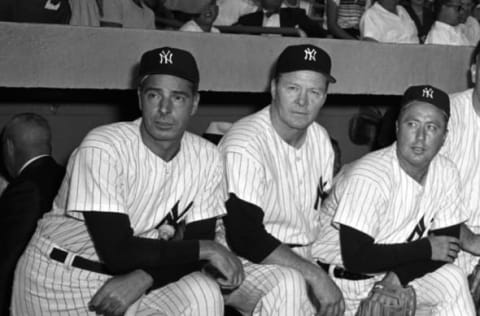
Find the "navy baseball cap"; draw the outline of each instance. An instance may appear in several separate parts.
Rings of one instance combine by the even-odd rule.
[[[275,77],[282,73],[303,70],[310,70],[319,72],[326,76],[328,81],[332,83],[336,83],[336,79],[330,74],[331,70],[331,58],[324,50],[316,46],[309,44],[302,45],[295,45],[286,47],[278,58],[275,70]]]
[[[450,116],[450,101],[447,93],[437,88],[430,85],[419,85],[417,86],[410,86],[405,92],[403,96],[401,106],[404,107],[413,101],[419,101],[428,103],[433,105],[445,113],[448,119]]]
[[[198,86],[199,78],[199,73],[196,61],[190,52],[180,49],[169,47],[162,47],[145,52],[141,58],[139,70],[139,77],[141,81],[146,75],[159,74],[166,74],[176,76],[187,80]]]

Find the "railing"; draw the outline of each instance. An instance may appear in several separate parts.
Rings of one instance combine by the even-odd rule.
[[[163,46],[173,46],[190,50],[196,57],[200,70],[200,89],[204,91],[235,92],[262,92],[268,89],[271,68],[278,55],[289,44],[311,43],[322,47],[331,55],[333,64],[332,72],[338,81],[328,89],[333,94],[357,94],[400,95],[408,85],[429,83],[451,92],[467,88],[468,65],[472,47],[429,45],[400,45],[328,39],[200,33],[169,31],[79,27],[56,25],[11,23],[0,22],[0,87],[71,89],[110,89],[123,90],[133,88],[136,65],[141,54],[148,49]]]

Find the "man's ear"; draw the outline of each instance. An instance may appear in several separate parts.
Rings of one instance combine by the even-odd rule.
[[[276,79],[272,79],[270,83],[270,90],[272,102],[272,104],[275,99],[276,91],[277,87],[277,83]]]
[[[142,89],[140,85],[137,89],[138,107],[139,106],[140,111],[142,111],[142,101],[141,99]]]
[[[197,112],[200,99],[200,94],[197,92],[196,92],[193,97],[193,104],[192,109],[190,115],[193,116]]]
[[[470,66],[470,70],[471,80],[473,84],[476,84],[476,72],[477,68],[476,63]]]

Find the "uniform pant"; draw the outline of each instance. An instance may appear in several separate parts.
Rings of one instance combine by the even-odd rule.
[[[464,273],[456,266],[452,264],[446,264],[435,271],[415,280],[409,283],[415,290],[417,297],[417,314],[426,315],[451,316],[474,316],[475,312],[473,302],[468,287],[467,281]],[[360,301],[366,297],[376,281],[380,280],[382,277],[376,277],[371,279],[355,281],[332,277],[341,289],[344,295],[346,306],[345,316],[354,315],[359,305]]]
[[[273,265],[261,265],[248,262],[244,260],[244,269],[246,278],[240,287],[226,297],[226,304],[234,307],[240,312],[245,315],[262,315],[293,316],[314,315],[315,310],[308,298],[306,282],[300,272],[294,269]]]
[[[55,245],[50,241],[42,237],[36,233],[18,263],[15,274],[11,309],[13,316],[42,315],[96,315],[88,311],[88,303],[97,291],[111,276],[96,273],[73,267],[56,261],[49,258],[49,254]],[[195,272],[184,277],[178,281],[157,289],[142,297],[135,305],[137,315],[223,315],[223,298],[216,282],[200,272]]]

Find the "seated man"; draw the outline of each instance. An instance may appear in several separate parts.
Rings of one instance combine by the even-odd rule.
[[[101,0],[102,7],[100,9],[100,26],[105,27],[120,27],[127,28],[150,29],[155,29],[155,15],[152,9],[148,5],[148,0]]]
[[[182,25],[178,31],[202,32],[208,32],[217,33],[221,32],[217,28],[213,26],[213,23],[217,17],[219,8],[216,0],[210,0],[202,9],[198,15],[198,16]]]
[[[62,315],[70,313],[85,315],[91,310],[99,314],[123,314],[133,302],[138,301],[134,307],[139,314],[183,315],[222,315],[224,307],[220,287],[230,289],[237,287],[243,281],[243,269],[237,257],[214,241],[216,218],[224,214],[223,167],[221,156],[215,146],[202,138],[185,131],[190,118],[196,112],[199,100],[198,88],[199,76],[197,65],[191,53],[179,49],[164,47],[143,53],[140,64],[138,94],[142,117],[132,122],[121,122],[100,127],[91,131],[72,155],[67,166],[67,173],[51,211],[44,216],[16,268],[12,303],[13,315]],[[200,271],[204,262],[208,268],[209,274]]]
[[[366,9],[370,6],[370,0],[326,0],[326,19],[328,30],[335,38],[344,39],[360,39],[360,34],[359,25],[361,17]]]
[[[463,9],[462,5],[460,0],[437,0],[435,4],[437,17],[429,32],[425,41],[425,44],[461,45],[470,45],[470,43],[462,31],[458,26],[460,22],[460,13]]]
[[[468,40],[471,46],[476,46],[476,45],[480,39],[480,24],[477,19],[472,16],[473,8],[473,0],[461,0],[462,8],[460,12],[460,21],[459,28],[461,28],[462,32]]]
[[[302,32],[303,32],[309,37],[326,37],[326,33],[321,24],[309,18],[306,14],[305,10],[300,8],[282,7],[283,0],[260,0],[261,8],[256,12],[241,16],[236,24],[237,25],[252,26],[275,27],[288,27],[297,28]]]
[[[219,12],[217,17],[214,23],[216,25],[229,26],[237,22],[240,16],[254,12],[258,9],[257,0],[218,0]]]
[[[311,245],[316,237],[318,212],[324,193],[331,187],[334,161],[334,152],[327,132],[315,120],[326,99],[329,84],[336,81],[330,74],[331,62],[329,55],[321,48],[311,45],[294,45],[286,48],[279,56],[271,83],[272,104],[259,111],[234,123],[219,144],[225,160],[228,191],[230,195],[227,205],[228,214],[224,219],[226,238],[231,249],[244,258],[246,278],[242,286],[231,294],[225,302],[246,314],[277,315],[314,315],[316,307],[320,315],[342,315],[344,306],[341,292],[323,269],[314,263],[311,256]],[[307,291],[312,295],[312,300],[308,298]]]
[[[35,23],[67,24],[68,24],[71,17],[71,9],[68,0],[2,0],[0,3],[0,21],[22,22]]]
[[[312,253],[329,272],[345,295],[346,315],[354,315],[361,300],[365,298],[376,282],[381,285],[394,288],[412,285],[416,293],[418,310],[429,310],[432,315],[476,315],[465,275],[457,266],[450,264],[456,259],[459,249],[459,239],[460,224],[466,220],[460,194],[461,187],[458,171],[453,163],[438,153],[446,138],[450,109],[448,95],[439,89],[426,85],[409,87],[403,96],[401,108],[396,124],[398,140],[393,145],[369,154],[348,166],[339,177],[332,192],[322,207],[322,223],[318,240]]]
[[[366,10],[360,21],[360,33],[362,39],[380,42],[395,43],[419,43],[418,33],[414,22],[410,17],[407,11],[402,6],[398,5],[399,0],[378,0],[370,8]]]
[[[58,190],[65,173],[65,169],[52,158],[51,133],[48,123],[43,117],[33,113],[22,113],[11,118],[4,128],[2,140],[4,161],[6,168],[12,179],[6,189],[0,197],[0,252],[2,256],[0,263],[0,315],[9,315],[9,310],[14,273],[16,264],[36,229],[37,222],[43,215],[51,209],[53,200]]]

